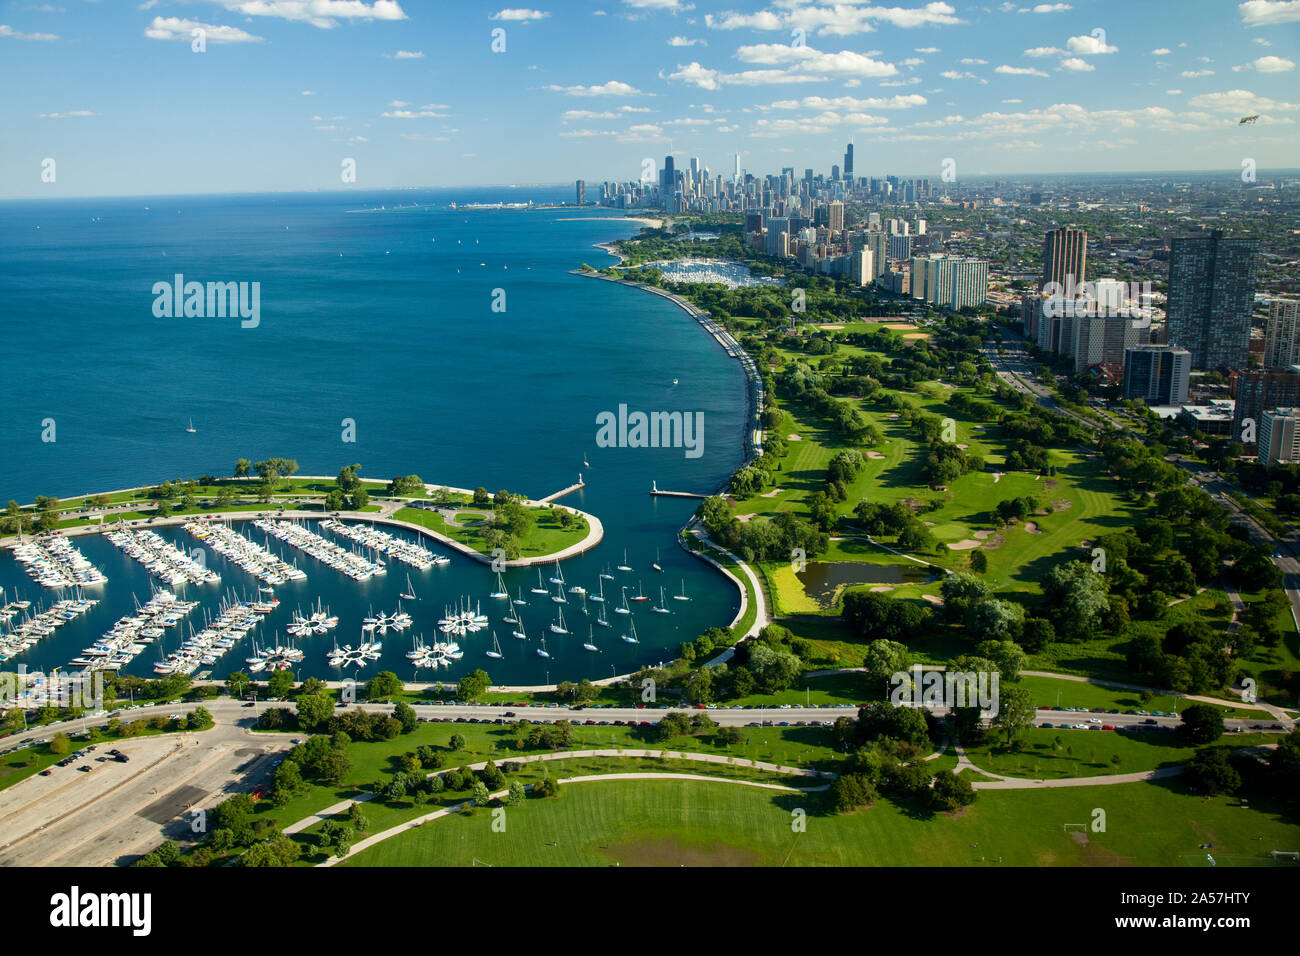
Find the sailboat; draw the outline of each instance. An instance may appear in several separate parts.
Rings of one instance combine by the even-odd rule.
[[[624,586],[622,590],[622,605],[615,608],[615,612],[621,614],[631,614],[630,610],[627,605],[626,587]]]
[[[561,586],[557,588],[557,593],[551,596],[552,601],[559,604],[567,603],[567,599],[564,594],[563,587]]]
[[[501,652],[499,642],[494,631],[493,634],[493,649],[489,650],[485,652],[487,657],[495,659],[501,659],[503,655]]]
[[[407,587],[406,592],[400,594],[399,597],[409,600],[418,600],[414,592],[414,589],[410,579],[409,574],[406,574],[406,583]]]
[[[610,580],[614,580],[614,575],[609,572],[608,564],[602,571],[599,576],[601,579]]]
[[[594,632],[590,624],[589,626],[589,641],[583,644],[584,649],[593,652],[598,652],[598,648],[594,642]]]
[[[621,639],[625,642],[635,644],[639,643],[639,639],[636,633],[634,619],[629,621],[631,626],[630,634],[621,635]]]
[[[684,588],[684,579],[682,579],[681,586],[681,593],[673,596],[675,600],[684,601],[690,600],[690,598],[686,596]]]
[[[634,601],[644,601],[648,599],[643,593],[641,582],[639,580],[638,585],[638,593],[630,599]]]
[[[569,632],[565,625],[562,608],[558,609],[558,622],[550,624],[550,630],[554,633],[565,635],[569,633]]]
[[[583,461],[583,465],[586,467],[590,467],[590,464],[587,458],[585,451],[584,450]]]
[[[531,592],[537,594],[549,594],[549,589],[544,586],[541,570],[539,566],[538,571],[538,587],[529,588]]]
[[[627,552],[625,548],[624,554],[624,558],[623,563],[616,567],[619,571],[629,572],[633,569],[627,564]]]
[[[522,597],[522,586],[520,585],[518,589],[518,597],[514,599],[512,603],[519,606],[526,606],[528,602]]]
[[[521,619],[518,623],[519,630],[512,630],[512,636],[521,640],[527,640],[525,626]]]
[[[666,601],[664,595],[664,589],[661,585],[660,592],[660,600],[658,605],[652,606],[652,611],[657,613],[666,614],[671,613],[666,605]]]
[[[192,418],[191,418],[185,432],[192,434],[197,432],[193,425]]]
[[[596,595],[587,595],[591,600],[598,603],[604,603],[605,599],[603,593],[603,574],[599,580],[598,578],[599,593]]]
[[[659,562],[660,556],[658,547],[656,550],[656,560],[652,564],[653,571],[654,570],[662,573],[663,569]]]
[[[545,640],[544,636],[541,640],[541,646],[536,650],[539,657],[548,658],[551,656],[545,648]]]
[[[598,617],[596,623],[604,627],[613,627],[604,615],[603,607],[601,613]]]
[[[497,571],[498,585],[497,590],[489,595],[490,598],[504,599],[509,597],[508,592],[505,587],[501,572]]]
[[[558,560],[555,563],[555,574],[550,578],[550,582],[556,584],[563,586],[565,582],[562,573]]]

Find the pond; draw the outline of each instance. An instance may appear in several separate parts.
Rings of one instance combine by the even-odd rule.
[[[937,579],[938,574],[927,567],[913,564],[882,564],[859,562],[838,561],[834,562],[809,562],[803,571],[797,574],[807,596],[825,608],[833,607],[845,588],[873,585],[925,585]]]

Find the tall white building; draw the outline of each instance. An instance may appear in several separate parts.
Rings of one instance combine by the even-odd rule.
[[[1258,434],[1258,455],[1260,462],[1266,465],[1300,463],[1300,409],[1293,407],[1270,408],[1263,412]]]
[[[1264,368],[1285,368],[1300,362],[1300,300],[1280,298],[1272,298],[1266,326]]]

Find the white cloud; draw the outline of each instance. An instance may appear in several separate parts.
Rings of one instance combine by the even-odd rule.
[[[202,30],[207,43],[222,44],[263,42],[264,38],[250,34],[243,30],[233,27],[209,24],[198,21],[173,17],[155,17],[143,33],[146,37],[158,40],[182,40],[190,43],[194,37],[193,31]]]
[[[58,35],[46,33],[26,33],[13,30],[13,28],[7,25],[0,24],[0,37],[7,37],[13,39],[23,40],[52,41],[59,39]]]
[[[225,9],[249,16],[262,16],[307,23],[322,29],[330,29],[336,26],[339,20],[375,20],[396,21],[408,19],[397,0],[375,0],[370,5],[361,0],[217,0]]]
[[[1082,35],[1069,38],[1067,45],[1069,52],[1081,55],[1090,55],[1109,54],[1117,52],[1118,48],[1114,46],[1110,46],[1105,43],[1104,36],[1100,37],[1089,35]]]
[[[383,112],[381,115],[386,118],[410,119],[423,118],[444,118],[448,115],[445,111],[450,108],[444,104],[429,104],[421,106],[417,110],[401,109],[401,108]]]
[[[387,53],[383,54],[385,58],[400,60],[417,59],[423,58],[424,54],[422,51],[413,51],[399,50],[391,54]]]
[[[668,41],[668,45],[674,47],[689,47],[697,45],[707,45],[707,42],[701,39],[693,39],[682,36],[673,36]]]
[[[1004,104],[1018,104],[1022,103],[1022,100],[1018,98],[1012,98],[1008,99],[1002,99],[1000,102]]]
[[[508,8],[499,11],[488,18],[493,20],[525,22],[544,19],[550,16],[549,12],[523,8]]]
[[[988,61],[983,59],[967,57],[969,58],[963,58],[960,62],[966,65],[987,65]]]
[[[1023,9],[1019,12],[1030,12],[1040,14],[1066,11],[1072,9],[1071,5],[1067,3],[1040,3],[1028,10]]]
[[[569,110],[561,114],[561,122],[568,122],[578,120],[605,119],[612,119],[617,118],[618,114],[614,112],[605,111],[601,112],[586,110]]]
[[[727,12],[716,17],[711,14],[706,14],[705,23],[709,28],[724,30],[746,29],[761,30],[779,30],[784,28],[785,24],[781,17],[774,13],[763,11],[751,14],[744,14],[732,12]]]
[[[995,69],[995,73],[1013,75],[1031,75],[1041,77],[1048,77],[1047,73],[1037,69],[1024,67],[1017,67],[1006,65],[1000,65]]]
[[[1152,55],[1161,56],[1166,56],[1171,54],[1171,50],[1167,48],[1155,48],[1151,52]]]
[[[72,118],[91,117],[96,115],[93,111],[85,110],[72,110],[74,111],[46,113],[40,114],[40,118],[57,119]]]
[[[693,4],[685,3],[680,0],[623,0],[625,5],[637,9],[664,10],[675,12],[693,10]]]
[[[708,90],[716,90],[725,85],[759,85],[781,83],[816,82],[837,79],[850,83],[855,80],[895,76],[899,73],[895,65],[877,60],[865,54],[844,50],[835,53],[823,52],[807,46],[795,47],[784,44],[759,44],[741,46],[735,56],[743,62],[769,68],[729,73],[706,67],[697,62],[678,66],[676,71],[668,75],[667,79],[680,81]]]
[[[1262,113],[1277,111],[1288,111],[1300,108],[1298,104],[1275,100],[1268,97],[1258,96],[1250,91],[1237,89],[1223,92],[1200,94],[1189,100],[1189,105],[1219,112],[1239,114]]]
[[[1061,55],[1066,52],[1060,48],[1049,46],[1029,48],[1024,51],[1024,55],[1037,58]]]
[[[404,108],[410,104],[406,101],[394,99],[388,105],[394,108]]]
[[[629,84],[619,81],[609,81],[603,84],[586,86],[579,85],[569,86],[551,85],[546,88],[550,90],[576,96],[599,96],[604,95],[617,96],[640,95],[640,91]]]
[[[923,48],[916,48],[914,52],[925,54],[933,54],[941,52],[940,48],[934,47],[927,47]]]
[[[1214,75],[1214,70],[1189,70],[1180,72],[1180,76],[1184,78],[1197,78],[1205,76]]]
[[[1272,55],[1258,58],[1248,64],[1248,68],[1265,73],[1288,72],[1295,69],[1295,63],[1291,60]]]
[[[1060,67],[1065,70],[1079,72],[1086,72],[1095,70],[1094,65],[1079,57],[1070,57],[1061,61]]]
[[[796,28],[824,36],[845,36],[876,31],[876,22],[885,22],[900,28],[912,28],[930,25],[949,25],[962,23],[953,6],[944,2],[930,2],[916,8],[890,7],[863,5],[857,2],[836,2],[824,6],[804,5],[798,0],[781,0],[777,5],[789,8],[787,13],[764,11],[749,13],[725,12],[716,16],[709,14],[705,17],[706,25],[714,29],[786,30]]]
[[[798,100],[788,100],[776,101],[766,107],[759,107],[760,110],[775,109],[840,110],[859,111],[875,109],[905,109],[927,105],[928,101],[920,94],[900,94],[890,97],[876,97],[858,98],[845,96],[832,98],[817,96],[808,96]]]
[[[305,90],[301,91],[301,96],[311,96],[316,95],[316,91],[312,90]]]
[[[1300,21],[1300,0],[1249,0],[1238,5],[1238,10],[1245,25],[1253,27],[1277,25],[1282,23]]]
[[[1169,89],[1164,92],[1168,95],[1180,95],[1184,92],[1180,89]]]

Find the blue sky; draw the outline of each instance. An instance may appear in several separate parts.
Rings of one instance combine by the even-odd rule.
[[[959,175],[1160,169],[1222,169],[1234,176],[1247,156],[1262,169],[1295,166],[1300,144],[1300,0],[1076,0],[1072,3],[933,2],[894,6],[843,0],[777,0],[768,4],[674,0],[563,0],[526,7],[424,0],[2,0],[0,9],[0,197],[73,196],[525,183],[638,178],[643,157],[698,156],[713,171],[729,174],[736,151],[751,172],[810,167],[827,172],[853,138],[859,174],[938,174],[944,158],[953,158]],[[345,188],[339,173],[344,158],[356,160],[356,185]],[[44,159],[55,160],[55,182],[41,182]],[[204,30],[205,52],[194,52],[194,30]],[[494,30],[503,30],[504,52],[492,51]]]

